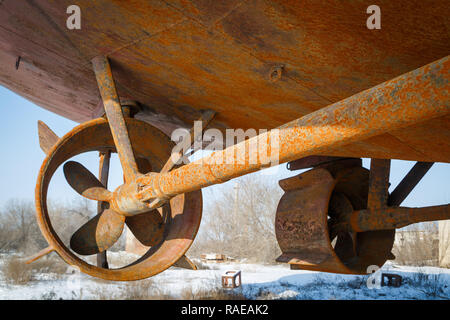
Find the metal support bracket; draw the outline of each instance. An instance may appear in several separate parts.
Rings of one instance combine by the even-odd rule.
[[[399,206],[406,198],[415,187],[421,180],[430,169],[434,163],[432,162],[417,162],[413,167],[406,175],[394,190],[389,197],[388,202],[389,206]]]
[[[99,164],[99,180],[105,188],[107,188],[108,182],[110,163],[111,151],[106,151],[104,152],[100,152],[99,157],[100,157]],[[108,269],[109,267],[107,259],[107,250],[104,251],[97,254],[97,266],[103,268]],[[97,207],[97,213],[99,214],[103,212],[104,208],[105,202],[99,201]]]
[[[353,230],[360,232],[378,230],[393,230],[397,228],[401,228],[411,224],[428,221],[443,220],[450,218],[450,205],[445,205],[417,208],[397,207],[408,195],[431,167],[433,163],[418,162],[408,173],[390,196],[388,192],[389,182],[390,160],[378,159],[371,159],[371,166],[369,184],[369,191],[367,209],[353,212],[350,218],[350,223]]]
[[[138,176],[138,167],[132,149],[131,144],[119,99],[116,89],[108,58],[103,56],[93,58],[92,63],[105,110],[106,115],[109,123],[114,141],[120,160],[127,183],[133,180]]]

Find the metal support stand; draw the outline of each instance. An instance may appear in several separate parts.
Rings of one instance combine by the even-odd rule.
[[[387,206],[389,181],[390,169],[390,159],[371,159],[370,172],[368,201],[367,206],[368,210],[376,210]]]
[[[398,287],[400,287],[402,283],[402,278],[400,275],[388,273],[383,273],[382,275],[382,279],[381,286]],[[385,281],[387,278],[387,282]]]
[[[99,179],[105,188],[107,188],[108,182],[110,162],[111,152],[107,151],[105,152],[100,152],[99,157],[100,155],[99,168]],[[109,267],[107,259],[107,250],[104,251],[97,254],[97,266],[103,268],[108,269]],[[105,203],[106,202],[98,201],[97,213],[99,214],[103,212]]]
[[[225,288],[236,288],[242,285],[241,278],[241,272],[240,270],[238,271],[227,271],[222,277],[222,287]]]
[[[359,232],[378,230],[383,230],[395,232],[395,228],[401,228],[411,224],[428,221],[443,220],[450,218],[450,207],[448,204],[444,205],[427,207],[416,208],[398,207],[418,183],[430,168],[432,163],[419,162],[412,168],[390,196],[388,193],[389,182],[390,160],[378,159],[372,159],[370,173],[368,202],[367,209],[353,212],[350,221],[353,229]]]
[[[432,162],[417,162],[413,167],[402,180],[390,195],[388,203],[389,203],[389,206],[399,206],[406,198],[415,187],[421,180],[430,169],[434,163]]]

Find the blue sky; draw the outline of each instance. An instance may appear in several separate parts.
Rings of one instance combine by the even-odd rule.
[[[60,137],[72,129],[77,123],[48,111],[40,107],[5,88],[0,85],[0,109],[2,113],[0,120],[0,142],[1,158],[0,175],[1,179],[0,188],[0,209],[10,198],[29,200],[34,200],[34,190],[38,173],[45,156],[44,152],[40,149],[37,128],[37,121],[42,120]],[[50,185],[49,195],[51,199],[63,202],[67,202],[79,197],[67,184],[60,168],[55,174]],[[98,153],[92,152],[75,158],[95,174],[98,172]],[[120,165],[116,156],[114,155],[112,165],[111,184],[118,186],[122,180]]]
[[[5,88],[0,86],[0,142],[1,158],[0,175],[1,179],[0,186],[0,209],[11,198],[19,199],[34,200],[34,190],[38,172],[45,155],[39,147],[37,131],[37,121],[42,119],[57,135],[62,136],[78,124],[39,107]],[[402,205],[411,207],[433,205],[448,203],[450,199],[450,165],[440,163],[434,165],[424,178]],[[67,202],[80,197],[68,186],[60,168],[55,175],[50,186],[49,195],[51,199],[63,202]],[[393,189],[415,162],[393,160],[391,166],[391,189]],[[110,190],[122,183],[122,175],[118,157],[114,155],[111,166],[110,181]],[[90,153],[76,158],[96,175],[98,170],[98,153]],[[284,164],[279,167],[272,180],[274,184],[280,179],[297,174],[299,172],[289,172]],[[235,182],[231,181],[222,186],[213,186],[225,190]],[[364,159],[364,164],[367,168],[369,164],[369,159]],[[262,173],[253,173],[257,176]],[[271,167],[272,171],[277,170]]]

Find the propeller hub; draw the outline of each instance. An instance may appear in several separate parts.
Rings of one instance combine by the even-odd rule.
[[[150,199],[149,201],[145,201],[141,200],[138,194],[141,188],[141,183],[137,182],[138,179],[128,183],[126,183],[118,187],[113,193],[112,198],[110,202],[111,207],[118,213],[125,216],[131,216],[143,213],[148,211],[162,206],[166,201],[152,201],[155,199]],[[151,173],[146,175],[154,176],[158,176],[158,173]]]
[[[110,204],[111,208],[118,213],[125,216],[131,216],[146,212],[152,209],[148,203],[141,201],[137,199],[138,185],[134,182],[130,183],[127,183],[120,186],[114,191]]]

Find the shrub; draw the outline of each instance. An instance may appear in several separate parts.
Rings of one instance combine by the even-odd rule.
[[[240,259],[245,258],[255,262],[273,262],[281,253],[275,235],[274,223],[277,205],[282,194],[282,190],[274,179],[264,178],[250,175],[236,179],[219,187],[215,186],[203,191],[205,197],[213,198],[214,202],[204,208],[203,220],[196,238],[189,252],[190,256],[198,257],[203,253],[220,253]]]
[[[15,284],[21,285],[26,284],[32,279],[33,271],[33,266],[25,264],[23,260],[15,256],[8,259],[4,262],[2,270],[6,281],[10,283]]]

